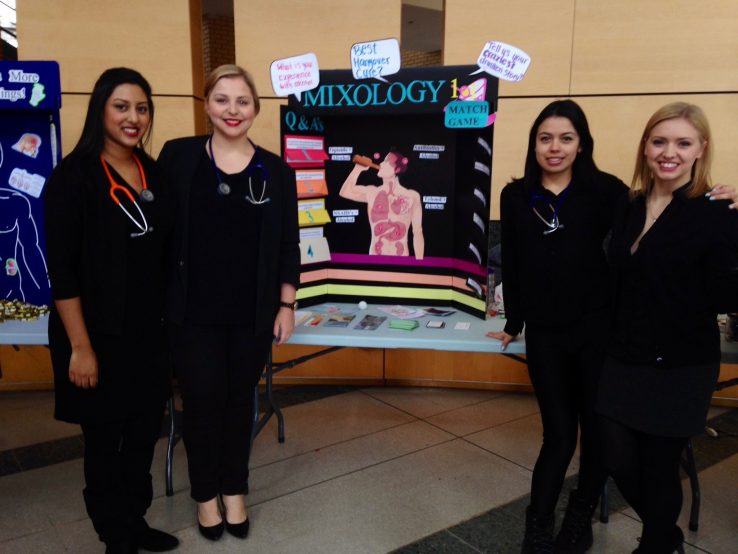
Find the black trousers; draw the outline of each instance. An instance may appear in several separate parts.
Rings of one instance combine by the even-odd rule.
[[[132,414],[121,420],[110,421],[89,419],[81,424],[85,442],[84,453],[84,473],[86,486],[83,493],[88,514],[101,541],[108,543],[135,541],[138,534],[146,528],[144,516],[153,498],[152,481],[150,471],[155,445],[161,433],[164,408],[164,401],[145,412]]]
[[[609,418],[603,417],[601,424],[603,432],[606,465],[623,496],[638,514],[643,524],[643,531],[638,552],[649,553],[673,552],[681,536],[677,523],[683,499],[680,475],[680,465],[681,455],[688,441],[688,437],[664,437],[647,434],[628,427]]]
[[[570,328],[553,331],[530,329],[526,331],[526,351],[529,373],[540,409],[544,432],[542,445],[533,472],[531,491],[531,508],[535,514],[546,515],[554,512],[568,466],[576,449],[579,428],[581,428],[580,463],[578,482],[579,494],[591,503],[596,503],[607,477],[604,467],[601,443],[594,408],[605,348],[603,338],[607,336],[604,315],[599,314],[586,318]]]
[[[221,326],[170,325],[170,333],[175,376],[179,379],[183,402],[183,438],[187,455],[192,498],[198,502],[206,502],[219,494],[232,495],[245,493],[248,482],[255,388],[263,371],[272,341],[271,332],[255,336],[252,330],[243,327]]]

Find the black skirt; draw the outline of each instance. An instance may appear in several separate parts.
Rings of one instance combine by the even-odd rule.
[[[607,357],[601,375],[596,408],[597,412],[640,432],[663,437],[690,437],[703,434],[707,413],[720,371],[719,362],[671,368],[660,368],[649,365],[631,364]]]

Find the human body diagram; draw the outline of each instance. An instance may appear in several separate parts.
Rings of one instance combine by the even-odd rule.
[[[370,159],[358,156],[354,158],[355,165],[344,182],[339,192],[340,196],[354,201],[367,203],[368,213],[371,231],[370,255],[408,256],[410,254],[408,246],[408,236],[411,228],[413,235],[413,250],[416,259],[421,260],[424,256],[424,237],[422,227],[422,205],[419,193],[401,186],[399,175],[407,170],[408,159],[397,152],[390,152],[379,165],[372,163]],[[382,185],[358,185],[359,175],[373,167],[382,181]]]
[[[32,212],[30,201],[21,193],[12,189],[0,188],[0,239],[0,297],[4,299],[19,299],[25,302],[35,294],[49,288],[47,265],[39,243],[39,234]]]

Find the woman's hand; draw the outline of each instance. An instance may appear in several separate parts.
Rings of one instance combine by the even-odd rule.
[[[283,344],[289,339],[293,332],[295,324],[295,319],[293,310],[285,307],[280,307],[277,313],[274,324],[273,332],[277,346]]]
[[[710,199],[717,200],[729,200],[732,202],[729,207],[731,209],[738,209],[738,190],[735,186],[718,184],[706,194]]]
[[[76,386],[84,389],[95,388],[98,383],[98,363],[96,355],[90,344],[73,348],[69,366],[69,380]]]
[[[501,351],[505,350],[510,342],[514,341],[516,337],[507,333],[503,331],[495,332],[491,331],[486,333],[486,336],[501,341]]]

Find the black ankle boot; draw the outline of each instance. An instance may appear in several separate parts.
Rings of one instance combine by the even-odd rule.
[[[562,554],[582,554],[588,551],[593,544],[592,517],[596,507],[596,503],[590,503],[582,498],[576,489],[570,492],[569,500],[563,522],[555,542],[555,552]]]
[[[554,514],[550,514],[542,516],[533,512],[529,505],[526,509],[525,534],[522,546],[521,554],[552,554],[554,545],[553,537],[554,523]]]
[[[128,541],[123,542],[109,543],[105,543],[106,545],[105,554],[138,554],[138,549],[136,544]]]

